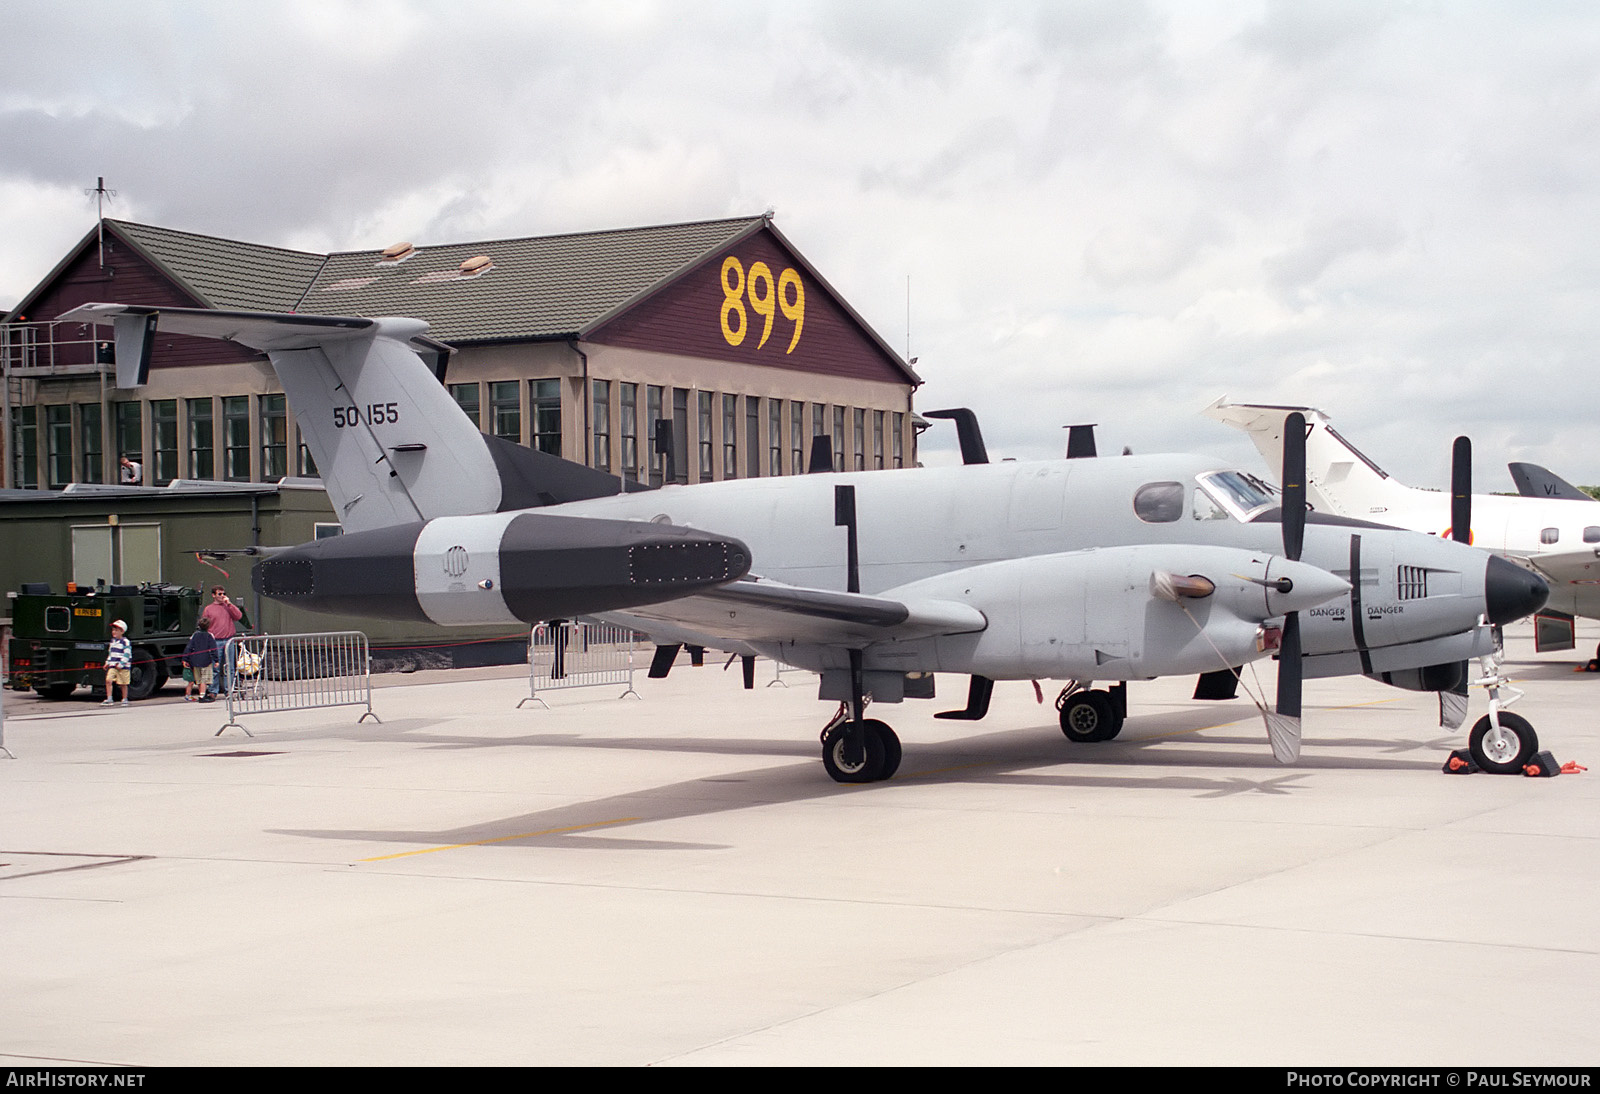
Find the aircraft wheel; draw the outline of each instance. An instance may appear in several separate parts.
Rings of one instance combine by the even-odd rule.
[[[1538,739],[1530,723],[1516,714],[1503,712],[1499,715],[1500,733],[1495,735],[1489,717],[1485,715],[1476,722],[1469,736],[1469,748],[1473,761],[1484,771],[1496,774],[1521,774],[1524,767],[1538,750]]]
[[[1077,693],[1068,698],[1061,708],[1060,723],[1063,734],[1073,742],[1099,742],[1114,739],[1121,727],[1115,715],[1110,696],[1103,691],[1093,690]]]
[[[897,771],[902,759],[902,749],[900,740],[893,730],[885,723],[875,720],[867,720],[868,732],[876,731],[880,735],[884,746],[885,758],[882,772],[879,777],[880,781],[891,779]]]
[[[58,701],[68,699],[77,687],[76,683],[68,682],[63,682],[44,685],[35,685],[34,689],[38,695],[48,700]]]
[[[875,720],[866,720],[863,724],[863,754],[859,761],[852,763],[846,759],[845,732],[848,723],[841,724],[829,733],[823,743],[823,763],[830,777],[840,783],[867,783],[888,778],[898,766],[901,750],[898,738],[886,724]]]

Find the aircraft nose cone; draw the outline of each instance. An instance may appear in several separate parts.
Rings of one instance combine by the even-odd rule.
[[[1550,591],[1547,582],[1540,576],[1497,556],[1490,556],[1485,576],[1485,591],[1486,613],[1490,622],[1497,625],[1512,622],[1535,612],[1546,603]]]

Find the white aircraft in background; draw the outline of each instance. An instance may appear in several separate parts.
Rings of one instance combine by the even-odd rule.
[[[1248,434],[1270,467],[1281,467],[1284,419],[1295,412],[1307,420],[1306,469],[1308,499],[1316,511],[1460,539],[1454,530],[1453,495],[1471,495],[1467,542],[1523,565],[1544,577],[1550,586],[1549,601],[1536,618],[1536,647],[1540,652],[1574,648],[1573,615],[1600,619],[1600,504],[1543,468],[1527,464],[1510,464],[1521,495],[1470,494],[1470,449],[1463,460],[1459,448],[1451,476],[1456,481],[1449,492],[1411,487],[1397,481],[1339,434],[1322,411],[1305,407],[1226,403],[1221,398],[1203,412]]]

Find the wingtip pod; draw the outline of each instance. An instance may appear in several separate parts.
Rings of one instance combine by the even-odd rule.
[[[750,548],[735,538],[676,526],[524,513],[448,518],[343,535],[295,547],[258,565],[253,579],[259,593],[312,610],[451,625],[533,622],[662,602],[733,581],[749,572]]]

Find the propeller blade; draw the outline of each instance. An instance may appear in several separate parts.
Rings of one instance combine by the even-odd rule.
[[[1459,436],[1454,441],[1452,455],[1451,486],[1451,520],[1452,538],[1458,542],[1471,543],[1472,480],[1471,459],[1471,442],[1467,436]]]
[[[1302,675],[1301,642],[1298,613],[1292,612],[1285,616],[1279,657],[1278,691],[1275,711],[1266,716],[1268,734],[1275,758],[1281,763],[1293,763],[1300,755],[1303,673]]]
[[[1287,416],[1284,422],[1282,484],[1283,495],[1282,510],[1282,527],[1284,555],[1292,561],[1298,561],[1301,556],[1306,516],[1306,419],[1298,411]]]

